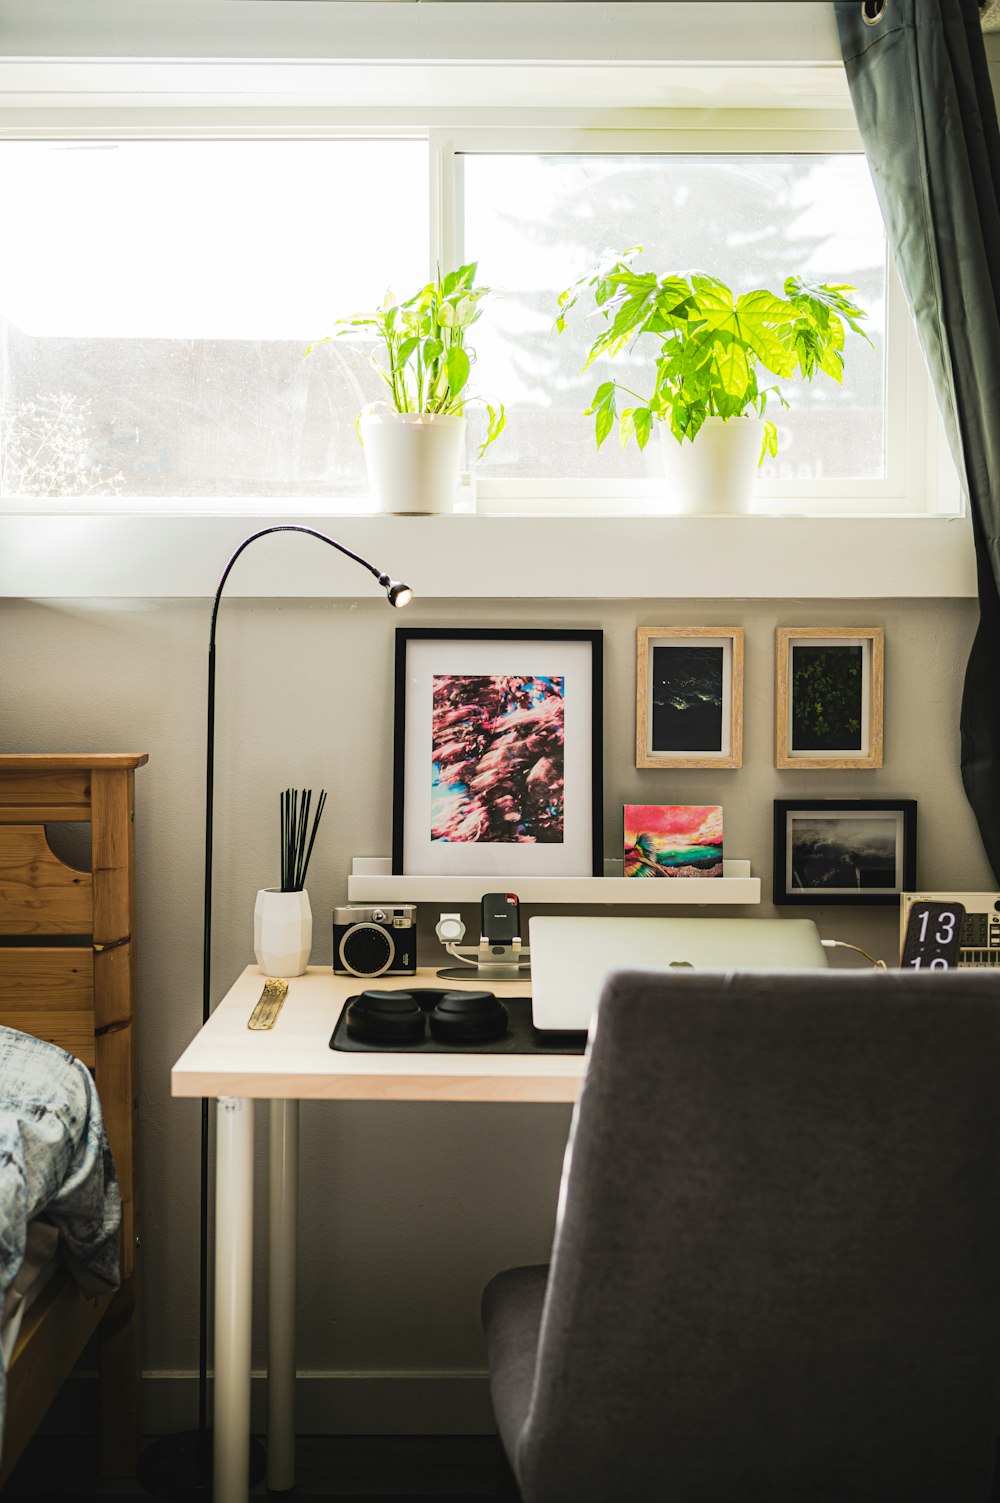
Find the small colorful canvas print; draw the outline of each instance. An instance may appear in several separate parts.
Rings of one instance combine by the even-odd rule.
[[[625,805],[624,869],[626,877],[721,877],[723,873],[723,811],[721,806],[689,806]]]
[[[431,840],[437,842],[559,844],[564,839],[565,713],[564,679],[560,676],[434,674],[433,679],[431,767]]]

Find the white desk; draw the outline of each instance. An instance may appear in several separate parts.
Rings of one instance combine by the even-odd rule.
[[[250,1343],[252,1306],[253,1100],[270,1100],[268,1328],[268,1488],[280,1492],[294,1486],[294,1425],[298,1104],[301,1099],[461,1102],[573,1102],[584,1074],[584,1057],[331,1051],[329,1040],[345,1000],[362,987],[358,979],[335,977],[328,967],[316,967],[290,981],[287,999],[272,1031],[250,1032],[246,1026],[264,980],[256,965],[247,968],[176,1063],[170,1080],[175,1097],[217,1097],[215,1314],[214,1503],[247,1503],[250,1424]],[[485,984],[500,997],[526,995],[529,986],[523,981]],[[433,970],[420,970],[410,985],[443,986]],[[405,987],[408,978],[386,977],[378,985]],[[474,980],[447,983],[449,988],[481,986]]]

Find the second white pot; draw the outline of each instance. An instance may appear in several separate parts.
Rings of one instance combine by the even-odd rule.
[[[275,888],[258,890],[254,912],[254,952],[260,970],[266,975],[286,978],[302,975],[308,965],[312,940],[312,916],[308,894],[305,890],[285,892]]]
[[[379,412],[361,417],[360,426],[370,490],[379,512],[418,514],[449,513],[454,509],[464,451],[466,419],[460,416]]]
[[[708,417],[692,442],[686,439],[679,444],[665,422],[658,425],[668,497],[679,501],[681,513],[689,514],[742,514],[750,510],[764,430],[764,419],[743,417],[724,420],[720,417]]]

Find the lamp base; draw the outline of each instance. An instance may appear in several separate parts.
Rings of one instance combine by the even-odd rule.
[[[143,1490],[152,1496],[173,1503],[211,1499],[213,1474],[212,1435],[211,1430],[192,1430],[157,1438],[141,1454],[138,1464],[138,1480]],[[256,1439],[250,1438],[250,1487],[254,1487],[265,1474],[265,1450]]]

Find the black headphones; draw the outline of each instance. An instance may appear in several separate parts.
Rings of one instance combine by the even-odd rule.
[[[345,1023],[348,1034],[360,1041],[404,1045],[424,1041],[428,1020],[432,1037],[446,1043],[482,1043],[502,1037],[508,1029],[508,1009],[491,992],[431,988],[386,990],[368,989],[350,1000],[346,1012]]]

